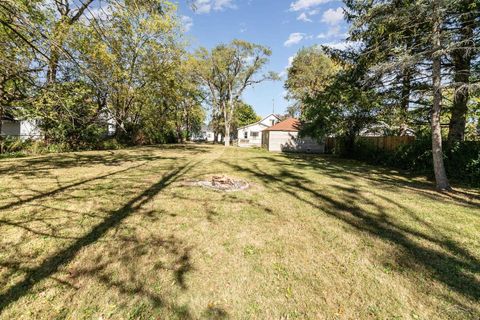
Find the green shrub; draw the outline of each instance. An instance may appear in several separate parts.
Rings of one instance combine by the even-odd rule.
[[[47,143],[42,140],[33,140],[29,139],[23,140],[19,138],[15,137],[7,137],[1,140],[2,153],[2,157],[15,157],[20,156],[41,154],[46,153],[50,153],[72,151],[68,144],[64,143]]]
[[[96,146],[96,149],[101,150],[117,150],[126,147],[126,145],[122,143],[120,143],[117,139],[113,138],[111,138],[109,139],[103,140],[99,142]]]
[[[447,172],[451,177],[460,178],[465,181],[475,185],[480,186],[480,141],[466,141],[445,147],[445,164]]]
[[[351,156],[356,159],[377,165],[382,165],[409,171],[414,173],[418,173],[433,176],[433,165],[431,145],[431,137],[427,135],[418,136],[414,142],[400,146],[394,151],[377,150],[375,146],[370,144],[365,141],[360,139],[356,142],[354,151]],[[444,141],[444,161],[447,173],[450,178],[476,186],[480,186],[480,141],[466,141],[449,145]]]
[[[71,148],[71,147],[68,143],[62,142],[64,143],[55,143],[45,144],[45,152],[50,153],[56,153],[72,151],[75,150]]]
[[[24,151],[31,144],[31,140],[23,140],[19,138],[15,137],[6,137],[1,140],[0,145],[1,143],[1,150],[2,150],[4,154],[9,154],[20,153]]]
[[[6,158],[49,153],[56,153],[83,150],[115,150],[127,147],[128,145],[120,142],[114,138],[110,138],[98,141],[94,144],[81,143],[74,147],[68,142],[60,142],[54,143],[43,140],[24,140],[14,137],[6,137],[0,141],[0,144],[2,152],[1,157]]]

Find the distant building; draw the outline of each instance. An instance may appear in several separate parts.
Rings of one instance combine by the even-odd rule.
[[[262,143],[262,131],[274,125],[280,121],[280,117],[274,114],[270,114],[261,120],[257,122],[238,128],[237,132],[238,142],[238,146],[243,147],[250,147],[254,146],[261,147]]]
[[[204,124],[201,128],[200,132],[194,133],[191,138],[192,141],[202,141],[213,142],[214,140],[214,134],[213,129],[209,126]],[[217,141],[222,141],[221,137],[222,138],[220,134],[218,134]]]
[[[32,139],[39,139],[43,137],[39,125],[38,120],[30,119],[17,119],[10,115],[6,115],[1,119],[2,123],[0,135],[3,137],[15,137],[19,138],[23,140]]]
[[[269,151],[284,152],[320,153],[324,153],[325,149],[325,145],[324,142],[318,142],[317,140],[307,136],[303,137],[298,136],[301,128],[301,122],[297,119],[293,118],[289,118],[275,125],[265,129],[262,133],[262,147]]]

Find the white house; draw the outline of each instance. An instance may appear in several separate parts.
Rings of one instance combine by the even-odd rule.
[[[204,141],[213,142],[215,135],[215,134],[212,129],[208,126],[204,124],[200,130],[200,132],[193,134],[192,139],[194,141]],[[219,142],[221,139],[221,135],[219,134],[217,138]]]
[[[40,139],[42,136],[41,131],[38,125],[38,121],[31,119],[16,119],[10,116],[5,116],[1,119],[2,123],[0,135],[6,137],[15,137],[19,138],[23,140],[30,139]]]
[[[307,136],[303,137],[299,137],[299,131],[301,127],[301,124],[299,120],[293,118],[289,118],[271,127],[265,129],[262,133],[262,147],[269,151],[284,152],[320,153],[324,153],[325,149],[325,144]]]
[[[261,120],[257,122],[238,128],[238,146],[243,147],[250,147],[254,146],[261,147],[262,143],[262,131],[274,125],[280,121],[280,117],[274,114],[270,114]]]

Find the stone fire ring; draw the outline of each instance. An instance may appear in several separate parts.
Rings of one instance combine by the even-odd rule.
[[[210,178],[206,180],[201,180],[193,182],[190,184],[203,187],[220,191],[239,191],[244,190],[249,188],[251,186],[245,181],[236,179],[223,175],[215,175]]]

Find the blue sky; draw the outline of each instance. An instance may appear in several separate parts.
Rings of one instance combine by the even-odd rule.
[[[317,44],[325,44],[340,48],[345,46],[345,36],[348,26],[343,19],[342,2],[331,0],[194,0],[197,10],[193,12],[185,0],[178,1],[179,13],[183,18],[187,31],[187,37],[191,43],[192,49],[202,46],[211,48],[220,43],[227,43],[234,39],[240,39],[264,45],[272,49],[273,54],[265,71],[274,71],[283,75],[290,60],[300,48]],[[283,80],[261,84],[246,90],[243,98],[247,103],[251,104],[259,115],[266,115],[272,112],[272,99],[275,99],[275,112],[280,113],[284,112],[289,103],[284,98]]]

